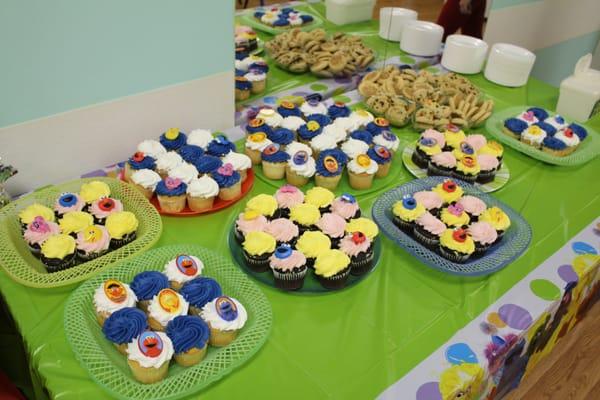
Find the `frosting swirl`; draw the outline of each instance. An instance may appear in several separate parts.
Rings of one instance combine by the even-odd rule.
[[[126,307],[112,313],[105,321],[102,330],[106,338],[110,341],[116,344],[127,344],[131,342],[148,328],[147,318],[144,312],[134,307]]]
[[[145,140],[140,142],[137,147],[137,151],[155,159],[160,155],[165,153],[168,151],[158,141],[154,140]]]
[[[143,169],[134,172],[131,177],[131,180],[137,185],[141,186],[146,189],[150,189],[153,191],[155,190],[156,186],[161,180],[160,175],[154,171],[147,169]]]
[[[140,301],[150,300],[162,290],[169,287],[169,281],[165,275],[157,271],[145,271],[137,274],[133,279],[130,285],[135,294]]]
[[[221,167],[223,163],[218,157],[208,155],[204,155],[196,160],[194,164],[199,174],[209,174]]]
[[[443,201],[439,194],[431,191],[420,191],[413,194],[413,196],[418,203],[423,205],[427,210],[430,210],[439,208],[443,205]]]
[[[288,242],[298,236],[299,230],[297,226],[291,221],[287,219],[283,218],[278,218],[267,223],[264,231],[274,237],[277,242]]]
[[[339,238],[345,235],[346,222],[345,219],[338,215],[333,213],[327,213],[322,215],[320,219],[316,224],[319,229],[324,233],[329,236],[333,238]]]
[[[164,133],[160,136],[159,140],[166,150],[176,150],[187,143],[187,138],[185,134],[181,132],[176,128],[170,128]]]
[[[203,148],[201,149],[206,149],[208,145],[214,138],[212,134],[209,130],[201,129],[195,129],[189,133],[187,142],[189,145],[193,145]]]
[[[197,308],[201,308],[209,302],[222,295],[222,291],[221,287],[217,281],[211,278],[205,277],[195,277],[193,280],[186,282],[180,290],[180,294],[189,302],[189,304]]]
[[[330,238],[323,233],[318,231],[306,231],[301,235],[296,244],[296,249],[303,253],[305,257],[314,258],[318,256],[331,248],[331,242]]]
[[[475,222],[468,227],[468,232],[472,237],[474,241],[485,245],[494,243],[497,238],[497,233],[493,226],[486,222]]]
[[[426,212],[420,216],[416,219],[416,223],[420,226],[426,231],[434,235],[439,236],[446,230],[446,225],[441,221],[430,213]]]
[[[193,316],[178,316],[169,322],[166,329],[166,333],[173,343],[174,351],[177,354],[184,353],[194,348],[201,349],[205,347],[209,338],[210,330],[207,324],[200,318]]]
[[[76,241],[77,249],[85,254],[89,254],[103,251],[109,249],[110,240],[110,236],[107,229],[103,226],[99,225],[93,225],[77,233]]]
[[[292,185],[286,184],[279,188],[276,192],[274,196],[277,203],[280,208],[284,208],[289,209],[296,205],[303,203],[304,199],[304,194],[296,187]]]

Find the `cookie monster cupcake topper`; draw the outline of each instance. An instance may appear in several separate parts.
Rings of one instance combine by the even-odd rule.
[[[556,122],[560,124],[564,124],[565,122],[564,118],[560,115],[557,114],[554,118]]]
[[[30,225],[30,229],[35,232],[43,233],[47,233],[51,230],[48,224],[44,219],[44,218],[40,216],[36,216]]]
[[[426,147],[432,147],[436,145],[437,144],[437,140],[435,138],[427,137],[421,137],[419,140],[419,144]]]
[[[461,204],[457,203],[449,206],[448,207],[448,212],[452,214],[452,215],[459,216],[464,212],[464,208]]]
[[[342,201],[352,204],[356,203],[356,198],[352,195],[348,193],[343,193],[341,196]]]
[[[443,190],[450,193],[454,192],[457,188],[457,186],[455,182],[451,180],[447,179],[449,180],[445,180],[442,186]]]
[[[229,176],[233,175],[234,171],[233,165],[230,163],[226,163],[217,169],[217,171],[220,175]]]
[[[333,156],[329,155],[323,159],[323,164],[326,170],[332,173],[336,172],[338,169],[338,162]]]
[[[165,187],[166,185],[167,189],[172,190],[177,188],[181,185],[182,181],[182,180],[178,178],[168,177],[165,180]]]
[[[366,241],[366,237],[363,232],[357,231],[352,233],[352,242],[358,245]]]
[[[151,331],[145,331],[138,337],[137,341],[139,350],[144,356],[152,358],[158,357],[162,352],[163,348],[163,344],[162,340],[159,335],[155,332]]]
[[[226,296],[219,296],[215,302],[215,306],[217,313],[223,320],[228,321],[232,321],[236,319],[238,315],[237,305],[234,303],[232,299]]]
[[[179,134],[180,133],[178,128],[169,128],[165,133],[165,138],[169,140],[174,140],[178,138]]]
[[[169,313],[174,313],[178,311],[180,307],[180,302],[179,295],[172,289],[168,288],[160,291],[158,295],[158,299],[160,307],[165,311]]]
[[[104,283],[103,288],[105,294],[107,298],[111,301],[115,303],[121,303],[125,301],[127,297],[127,291],[122,283],[114,279],[109,279]]]
[[[460,143],[460,149],[462,153],[469,155],[473,155],[475,152],[473,147],[468,143],[463,141],[463,142]]]
[[[397,138],[391,131],[387,130],[385,132],[384,130],[381,134],[384,139],[388,141],[396,141],[397,139]]]
[[[75,205],[77,203],[78,199],[76,195],[72,193],[63,193],[60,197],[58,203],[63,207],[71,207]]]
[[[307,152],[303,150],[298,150],[293,156],[293,163],[297,165],[303,165],[307,163],[309,156]]]
[[[286,243],[284,243],[277,247],[275,251],[275,256],[279,259],[285,259],[291,256],[292,252],[292,249],[290,245]]]
[[[464,229],[460,228],[453,230],[452,236],[455,241],[462,243],[466,241],[467,237],[467,231]]]
[[[228,144],[230,141],[222,134],[218,135],[214,138],[214,141],[220,144]]]
[[[417,204],[416,200],[415,199],[412,195],[408,194],[406,195],[404,195],[402,199],[402,204],[405,209],[412,210],[416,208]]]
[[[196,276],[198,269],[198,267],[194,259],[187,255],[178,255],[176,258],[176,265],[179,271],[183,274],[187,276]]]

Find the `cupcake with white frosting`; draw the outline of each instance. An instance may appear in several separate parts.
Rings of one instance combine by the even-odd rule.
[[[154,193],[156,186],[161,180],[160,175],[154,171],[149,169],[143,169],[134,172],[131,177],[131,181],[136,188],[148,199],[151,199]]]
[[[303,103],[300,107],[300,111],[306,116],[314,114],[327,114],[327,107],[317,99],[309,99]]]
[[[267,74],[259,70],[251,70],[243,76],[250,82],[252,86],[251,91],[254,95],[262,92],[265,90],[266,86]]]
[[[554,135],[554,138],[559,140],[566,144],[567,148],[563,153],[565,155],[571,154],[577,148],[580,143],[580,139],[578,135],[577,135],[569,128],[559,131]]]
[[[255,132],[247,136],[245,144],[245,154],[252,160],[252,164],[256,165],[261,164],[262,160],[262,156],[261,155],[262,151],[272,144],[272,141],[268,139],[266,133],[262,132]]]
[[[210,328],[210,335],[209,344],[218,347],[226,346],[234,340],[247,321],[248,316],[245,308],[240,302],[233,298],[225,296],[220,296],[208,303],[204,306],[200,315]]]
[[[295,116],[292,115],[284,118],[281,124],[281,127],[288,129],[294,132],[295,133],[300,127],[306,123],[301,117]]]
[[[320,153],[325,150],[331,150],[337,148],[337,141],[335,137],[331,135],[320,134],[312,139],[310,142],[310,146],[313,150],[314,158],[318,158]]]
[[[205,175],[197,179],[192,180],[187,187],[187,203],[189,208],[193,211],[200,212],[212,209],[214,203],[214,199],[219,195],[219,187],[216,181],[207,175]]]
[[[369,145],[363,141],[351,138],[347,139],[341,146],[341,150],[351,159],[356,157],[361,154],[366,154],[369,149]]]
[[[93,298],[96,313],[99,324],[102,326],[107,318],[114,312],[126,307],[136,307],[137,297],[130,287],[126,284],[114,279],[109,279],[99,286],[94,293],[94,300]]]
[[[163,145],[159,141],[153,140],[145,140],[140,142],[137,147],[137,151],[155,159],[157,159],[161,155],[167,153],[167,151]]]
[[[397,136],[390,131],[385,131],[380,134],[374,136],[373,141],[374,144],[384,146],[393,153],[397,151],[400,142]]]
[[[154,383],[163,380],[168,374],[169,363],[174,353],[172,342],[166,334],[161,332],[144,331],[139,337],[127,345],[128,364],[136,380],[144,384]]]
[[[159,155],[156,161],[156,168],[158,173],[163,179],[167,177],[170,171],[181,165],[183,161],[182,157],[177,153],[173,151],[169,151],[169,152]]]
[[[178,290],[183,286],[183,284],[201,275],[204,265],[200,259],[194,256],[181,254],[168,262],[164,268],[164,273],[169,280],[170,284],[173,289]]]
[[[203,129],[196,129],[188,133],[187,144],[192,145],[198,146],[205,150],[207,149],[209,143],[211,143],[214,139],[213,135],[209,130]]]
[[[532,125],[522,132],[520,140],[525,143],[537,148],[541,147],[542,142],[547,135],[546,132],[536,125]]]
[[[286,179],[289,184],[299,187],[307,184],[309,180],[316,173],[316,164],[314,158],[312,158],[312,149],[307,145],[297,142],[292,142],[286,147],[286,151],[290,156],[286,166]]]
[[[279,127],[283,121],[283,117],[278,113],[274,109],[264,108],[259,111],[256,118],[260,118],[264,120],[267,125],[273,128],[275,127]]]
[[[232,165],[235,171],[237,171],[240,175],[242,182],[246,180],[247,176],[247,170],[252,167],[252,161],[249,156],[245,154],[237,153],[232,151],[225,155],[222,159],[223,165],[228,163]]]
[[[156,331],[164,331],[167,325],[171,320],[180,315],[187,315],[189,306],[188,302],[179,294],[172,289],[168,288],[162,290],[156,295],[153,298],[148,307],[148,323],[151,328]]]
[[[194,165],[184,162],[183,163],[174,168],[169,171],[168,176],[174,178],[178,178],[185,183],[188,184],[193,180],[197,178],[199,174],[198,171]]]
[[[350,185],[353,189],[360,190],[369,189],[372,185],[373,179],[379,168],[377,162],[372,159],[366,154],[361,154],[349,161],[347,168],[348,168],[349,180]]]

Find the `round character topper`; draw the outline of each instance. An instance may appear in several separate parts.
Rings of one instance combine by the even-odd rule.
[[[375,126],[376,125],[380,127],[388,127],[389,125],[389,121],[386,119],[382,117],[378,117],[374,119]]]
[[[417,205],[416,199],[411,195],[404,195],[402,201],[403,207],[406,209],[411,210],[415,209]]]
[[[356,198],[352,195],[348,193],[345,193],[341,195],[341,197],[342,201],[352,204],[356,203]]]
[[[104,284],[104,292],[107,298],[111,301],[115,303],[121,303],[125,301],[127,297],[127,292],[124,286],[120,281],[113,279],[108,279]]]
[[[178,138],[179,134],[179,129],[177,128],[169,128],[165,133],[165,135],[166,139],[170,140],[174,140]]]
[[[132,158],[134,162],[140,162],[144,160],[145,156],[146,155],[142,152],[138,151],[139,152],[135,152]]]
[[[329,155],[324,158],[323,163],[324,166],[326,170],[332,173],[337,172],[339,166],[338,162],[333,156]]]
[[[462,229],[458,229],[454,230],[452,235],[454,240],[461,243],[465,242],[467,238],[467,234],[466,230]]]
[[[265,121],[261,118],[255,118],[251,120],[250,119],[249,126],[255,128],[265,125]]]
[[[73,206],[77,203],[77,199],[75,195],[71,193],[63,193],[59,199],[59,204],[64,207],[69,207]]]
[[[460,143],[460,149],[462,153],[469,155],[473,155],[475,152],[472,146],[466,142],[465,143],[464,141]]]
[[[102,238],[103,232],[96,226],[93,225],[88,227],[83,231],[84,239],[86,242],[93,243],[97,242]]]
[[[444,191],[450,193],[454,192],[457,188],[456,184],[454,181],[450,180],[445,180],[442,187]]]
[[[292,247],[288,244],[285,243],[281,245],[276,248],[275,252],[275,256],[279,259],[285,259],[291,256],[292,252]]]
[[[221,296],[216,299],[215,304],[216,309],[217,313],[223,320],[228,321],[232,321],[236,319],[238,315],[237,305],[234,303],[232,299],[226,296]]]
[[[367,167],[371,164],[371,160],[369,156],[365,154],[361,154],[357,156],[356,161],[359,166],[363,167]]]
[[[307,152],[303,150],[299,150],[301,151],[298,151],[294,154],[293,159],[294,164],[299,165],[303,165],[307,163],[309,156]]]
[[[163,347],[163,342],[159,335],[155,332],[151,331],[144,331],[138,338],[137,340],[139,351],[147,357],[153,358],[158,357],[162,353]]]
[[[289,101],[282,101],[280,106],[286,109],[290,109],[290,110],[295,108],[295,104]]]
[[[180,302],[179,295],[173,290],[168,288],[160,291],[158,295],[158,299],[160,307],[165,311],[169,313],[174,313],[178,311],[180,307]]]
[[[103,211],[107,212],[113,210],[115,207],[115,201],[111,198],[102,198],[98,203],[98,208]]]
[[[352,239],[353,243],[357,244],[357,245],[362,243],[365,242],[366,238],[366,237],[362,232],[358,231],[352,233]]]
[[[183,274],[187,276],[195,276],[198,271],[198,266],[193,258],[187,255],[178,255],[176,258],[176,265],[179,271]]]
[[[263,154],[267,155],[271,155],[274,154],[279,151],[280,148],[278,144],[277,143],[273,143],[269,145],[263,150]]]

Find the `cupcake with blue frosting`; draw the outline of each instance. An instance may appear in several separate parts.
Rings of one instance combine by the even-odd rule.
[[[320,123],[315,120],[310,120],[305,124],[301,126],[298,130],[298,138],[301,143],[307,144],[314,138],[319,135],[322,131],[322,127]]]
[[[125,164],[124,173],[124,179],[129,182],[131,181],[131,177],[133,173],[139,170],[143,169],[147,169],[154,170],[156,167],[156,160],[152,157],[138,151],[131,157],[128,160]]]
[[[286,101],[282,101],[278,108],[277,107],[277,112],[283,117],[295,116],[299,117],[303,116],[298,106],[292,102]]]
[[[245,128],[247,134],[259,133],[263,133],[267,135],[271,133],[271,128],[266,123],[264,119],[260,118],[254,118],[249,121]]]
[[[207,151],[208,154],[217,157],[222,157],[226,155],[230,152],[235,150],[235,144],[229,140],[223,135],[217,135],[213,141],[208,144]]]
[[[546,135],[552,136],[556,134],[557,130],[555,126],[544,121],[540,121],[532,125],[534,125],[538,127],[544,131]]]
[[[521,133],[528,128],[529,124],[521,119],[515,118],[510,118],[504,121],[503,130],[504,133],[520,141]]]
[[[194,164],[198,159],[204,155],[204,151],[202,147],[195,145],[188,144],[181,147],[178,151],[179,154],[186,163]],[[152,167],[148,169],[153,169]]]
[[[170,283],[167,277],[163,274],[157,271],[145,271],[136,275],[129,286],[133,291],[138,299],[138,307],[147,312],[151,299],[155,296],[162,290],[170,287]]]
[[[577,135],[580,140],[584,140],[587,136],[587,130],[583,127],[575,123],[570,123],[572,124],[568,125],[568,129],[570,129]]]
[[[332,105],[328,107],[328,114],[330,118],[334,120],[337,118],[343,117],[347,117],[351,114],[351,110],[350,109],[344,102],[338,102],[340,101],[336,102]]]
[[[376,136],[383,133],[385,131],[389,131],[390,127],[389,122],[388,120],[382,117],[378,117],[373,120],[373,121],[368,123],[365,128],[368,131],[375,137]]]
[[[177,178],[167,177],[157,184],[155,191],[162,211],[168,213],[178,213],[184,210],[186,203],[186,194],[187,186],[181,179]]]
[[[333,122],[331,118],[325,114],[315,113],[317,114],[313,114],[306,116],[306,120],[309,121],[315,121],[319,123],[321,127],[324,127],[331,124]]]
[[[216,181],[219,186],[219,198],[226,201],[232,200],[238,198],[241,194],[241,176],[234,168],[232,164],[226,163],[211,173],[211,177]]]
[[[250,96],[251,91],[252,87],[252,83],[244,76],[235,76],[235,101],[242,101],[247,100]]]
[[[272,143],[263,150],[261,154],[263,173],[268,179],[283,179],[285,176],[285,170],[287,162],[291,156],[283,150],[280,145],[276,143]]]
[[[126,307],[114,312],[105,320],[102,331],[106,338],[116,346],[120,353],[126,355],[127,345],[136,339],[143,332],[148,328],[148,323],[146,314],[142,311],[134,307]]]
[[[542,142],[542,151],[555,156],[563,156],[567,154],[567,146],[565,142],[559,139],[552,136],[546,136]]]
[[[160,136],[160,143],[165,149],[169,151],[173,150],[173,151],[178,149],[186,144],[187,140],[186,135],[182,132],[180,132],[178,128],[170,128],[164,133]]]
[[[166,333],[173,345],[175,362],[180,365],[186,367],[192,366],[198,364],[206,356],[210,331],[208,326],[201,318],[194,316],[178,316],[169,322],[166,329]]]
[[[373,136],[369,131],[365,130],[356,130],[351,133],[350,133],[349,137],[353,139],[362,141],[370,145],[373,143]]]
[[[294,132],[288,129],[281,127],[279,128],[274,128],[271,133],[267,136],[272,142],[278,144],[283,147],[289,144],[294,141],[295,137]]]
[[[532,107],[526,110],[528,112],[532,112],[539,122],[540,121],[544,121],[549,115],[547,111],[542,108],[536,107]]]
[[[209,155],[205,155],[198,158],[193,164],[197,169],[199,174],[202,175],[206,174],[210,174],[217,170],[218,168],[222,166],[222,162],[220,158],[213,156]]]
[[[180,293],[189,304],[190,313],[193,315],[198,315],[201,311],[205,304],[222,295],[222,291],[221,287],[217,281],[208,277],[197,277],[187,282],[181,287]]]
[[[345,153],[338,149],[322,150],[316,162],[316,167],[315,182],[317,186],[320,186],[330,190],[335,190],[337,187],[341,178],[344,167],[348,159]]]
[[[367,151],[367,155],[378,164],[378,169],[375,175],[378,178],[382,178],[388,175],[390,170],[392,158],[392,154],[385,146],[375,145]]]

